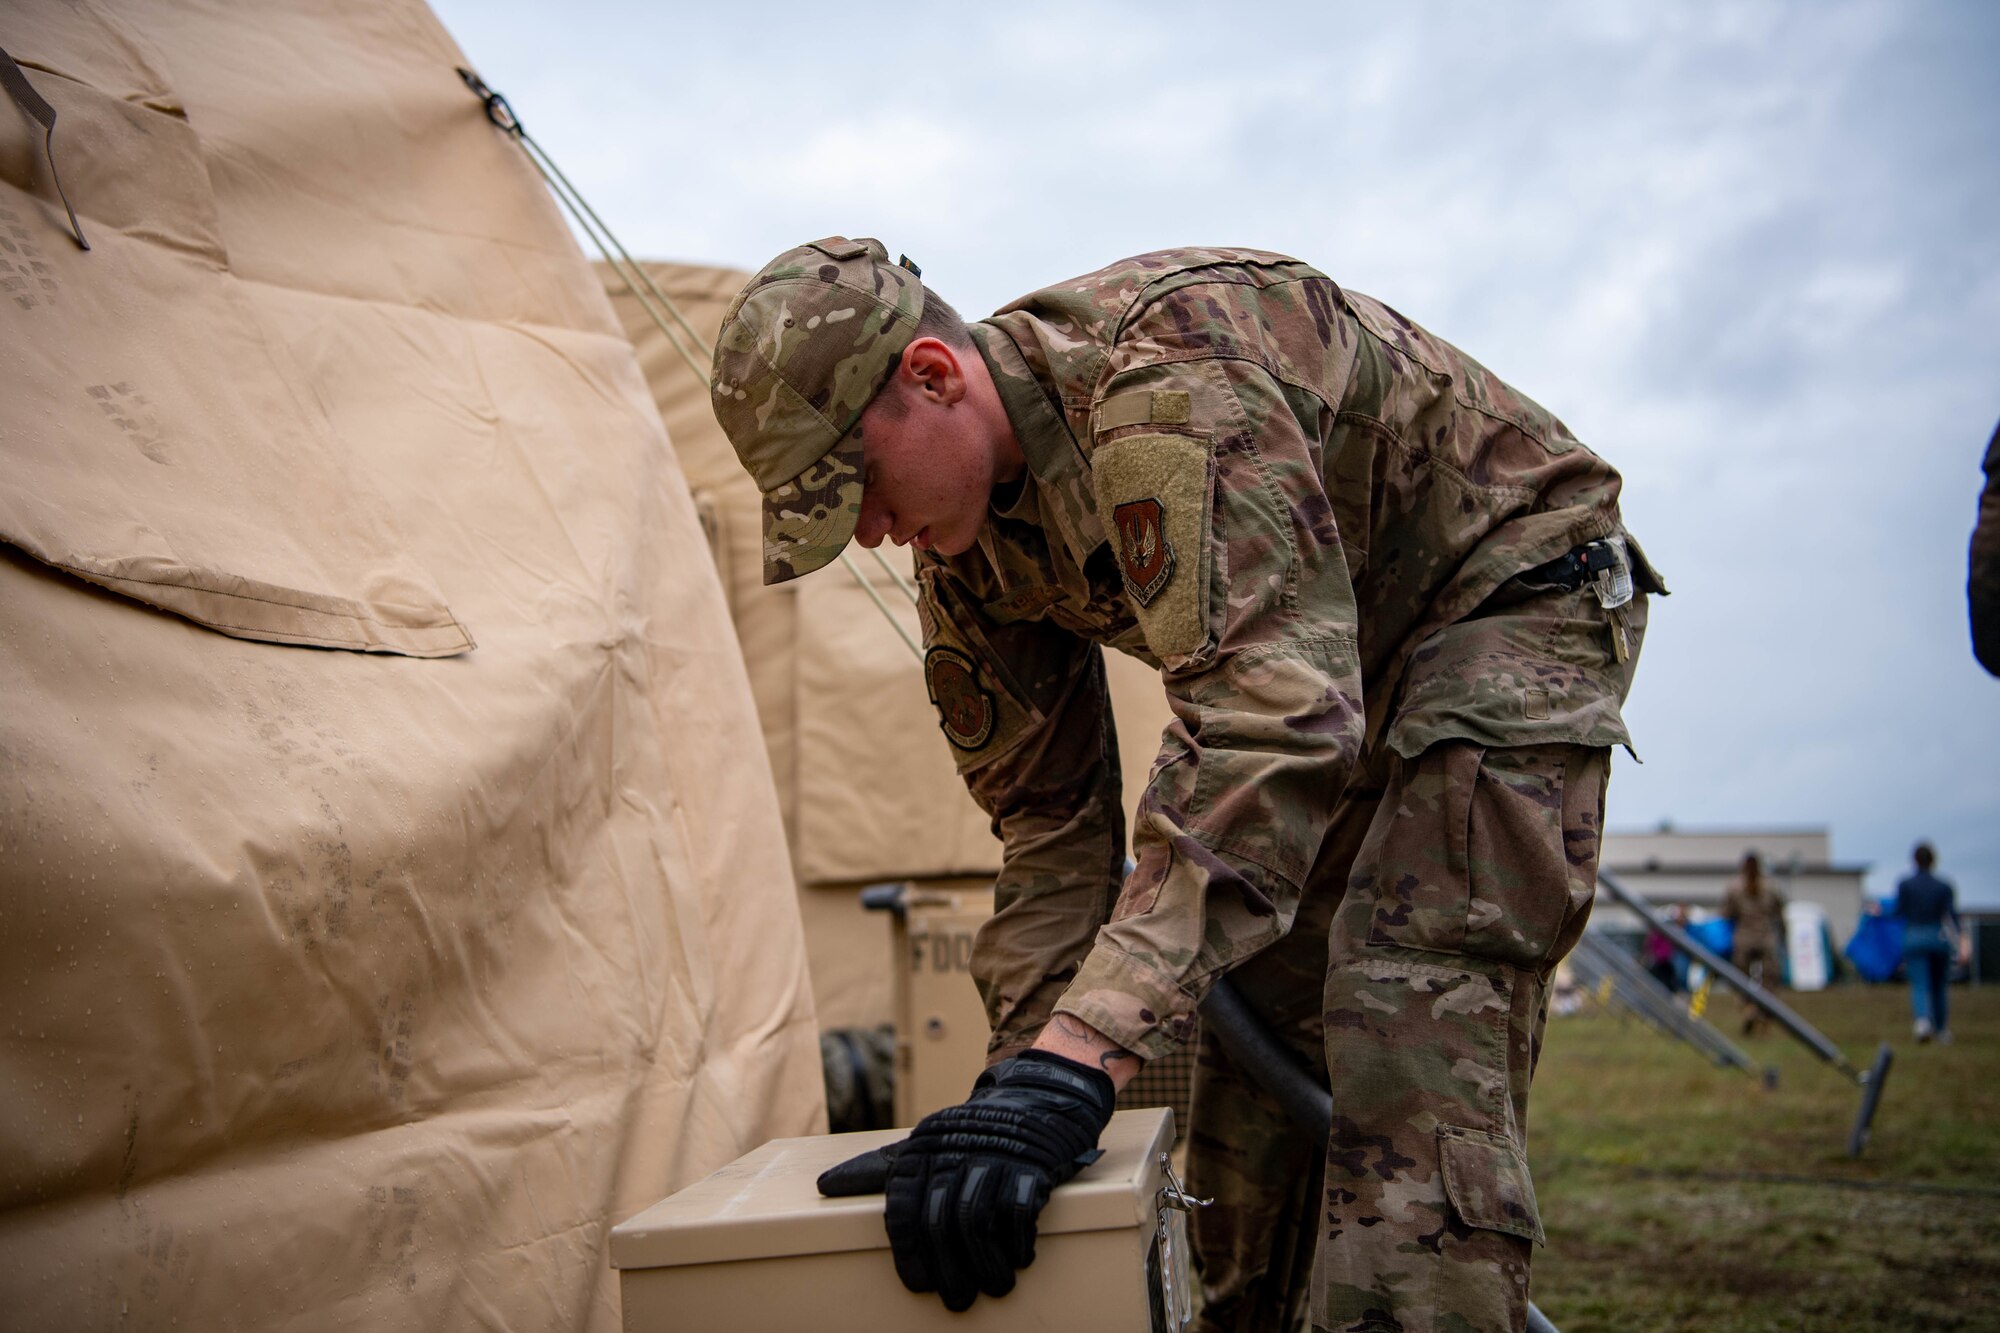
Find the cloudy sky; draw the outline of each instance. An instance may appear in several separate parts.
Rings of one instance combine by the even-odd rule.
[[[2000,4],[1939,2],[1372,4],[1026,3],[987,7],[634,3],[444,0],[436,7],[466,52],[637,255],[755,267],[786,246],[826,234],[875,235],[922,262],[927,280],[969,315],[1125,254],[1180,244],[1238,244],[1292,252],[1457,343],[1556,412],[1625,473],[1625,516],[1674,590],[1658,604],[1628,716],[1645,762],[1615,769],[1611,827],[1831,827],[1836,860],[1872,864],[1871,890],[1889,892],[1915,837],[1932,837],[1964,900],[2000,903],[2000,687],[1969,656],[1964,563],[1985,445],[2000,408]]]

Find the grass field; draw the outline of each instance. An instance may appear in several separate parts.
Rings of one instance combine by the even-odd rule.
[[[1549,1244],[1535,1262],[1533,1298],[1564,1333],[1664,1333],[1668,1330],[2000,1330],[2000,988],[1953,988],[1954,1046],[1918,1045],[1912,1037],[1905,988],[1851,986],[1787,997],[1794,1009],[1865,1067],[1884,1038],[1896,1051],[1870,1144],[1858,1161],[1845,1153],[1861,1094],[1852,1081],[1784,1033],[1738,1040],[1755,1059],[1779,1070],[1774,1089],[1745,1073],[1716,1068],[1691,1049],[1628,1019],[1588,1007],[1583,1015],[1551,1020],[1536,1085],[1529,1137],[1531,1163]],[[1725,1033],[1737,1034],[1735,998],[1719,990],[1709,1016]]]

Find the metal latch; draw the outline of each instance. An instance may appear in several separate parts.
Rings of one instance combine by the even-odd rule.
[[[1165,1181],[1160,1192],[1162,1206],[1184,1212],[1192,1212],[1195,1208],[1213,1205],[1213,1198],[1199,1198],[1188,1193],[1174,1172],[1170,1154],[1163,1152],[1159,1154],[1159,1162]]]
[[[1169,1153],[1161,1152],[1158,1158],[1164,1181],[1158,1196],[1156,1233],[1149,1274],[1155,1286],[1154,1327],[1157,1333],[1183,1333],[1193,1319],[1194,1297],[1188,1217],[1194,1209],[1211,1205],[1214,1201],[1189,1195],[1175,1174]]]

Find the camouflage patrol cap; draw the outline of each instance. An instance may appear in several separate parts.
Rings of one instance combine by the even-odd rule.
[[[716,344],[710,391],[716,416],[764,498],[763,582],[771,585],[814,571],[834,559],[852,536],[860,512],[863,484],[860,440],[851,433],[864,408],[890,377],[914,335],[925,293],[914,269],[890,263],[879,240],[832,237],[786,251],[756,274],[727,310]]]

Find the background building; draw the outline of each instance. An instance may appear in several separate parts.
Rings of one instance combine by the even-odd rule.
[[[1728,885],[1737,877],[1743,854],[1755,850],[1763,859],[1767,881],[1790,901],[1815,903],[1824,909],[1837,951],[1852,936],[1863,910],[1866,863],[1834,863],[1827,828],[1785,829],[1685,830],[1664,826],[1649,832],[1612,832],[1605,835],[1600,865],[1623,884],[1659,905],[1683,904],[1692,909],[1719,911]],[[1612,930],[1642,930],[1637,917],[1601,894],[1592,918],[1595,925]]]
[[[1969,979],[1976,984],[2000,983],[2000,909],[1988,905],[1968,910],[1961,906],[1961,918],[1972,939],[1973,952],[1969,970]]]

